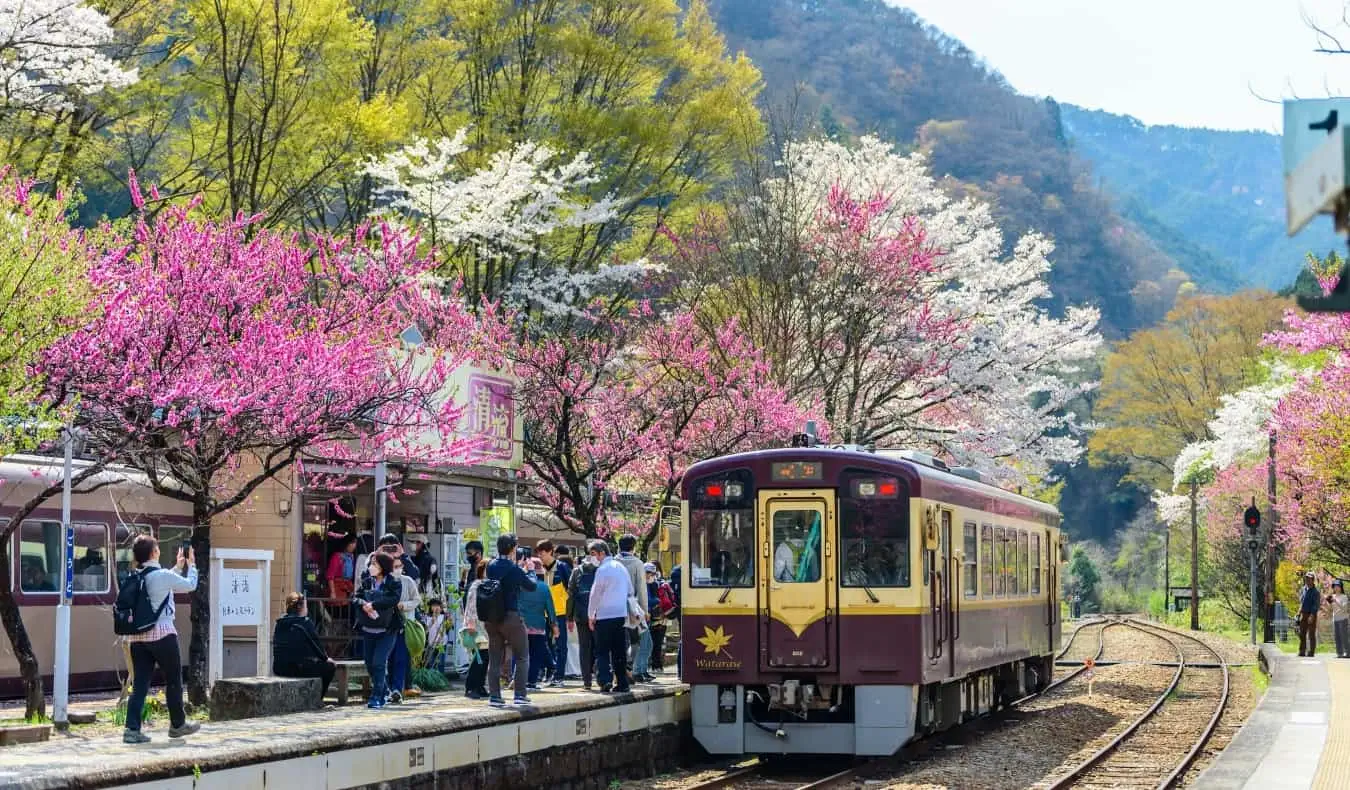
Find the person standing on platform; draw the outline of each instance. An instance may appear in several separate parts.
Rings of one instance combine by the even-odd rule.
[[[371,693],[367,703],[370,709],[384,708],[388,694],[388,663],[395,641],[402,639],[402,632],[394,628],[398,605],[403,593],[402,583],[393,576],[393,558],[388,554],[377,552],[370,554],[368,573],[364,574],[362,587],[353,600],[357,629],[361,633],[365,665],[371,680]]]
[[[489,638],[489,661],[488,676],[490,704],[495,707],[505,706],[501,695],[502,671],[508,646],[516,659],[513,684],[514,704],[528,705],[526,687],[529,664],[528,641],[525,627],[519,612],[519,591],[533,591],[537,586],[516,563],[514,556],[517,540],[514,534],[503,534],[497,541],[498,557],[487,567],[486,578],[497,583],[496,594],[500,599],[496,604],[502,618],[494,622],[482,609],[483,601],[479,600],[479,617],[485,622]],[[480,587],[480,598],[484,589]]]
[[[1310,571],[1305,573],[1304,579],[1305,585],[1300,592],[1299,630],[1300,644],[1299,656],[1314,656],[1316,651],[1316,644],[1318,612],[1321,606],[1321,595],[1316,586],[1315,575]]]
[[[637,601],[641,614],[635,626],[628,629],[629,650],[628,661],[628,669],[633,675],[637,674],[640,656],[644,650],[649,654],[651,647],[651,637],[648,626],[647,596],[645,594],[645,562],[635,554],[637,539],[633,534],[626,534],[619,539],[619,551],[618,560],[629,574],[634,596]]]
[[[594,635],[589,619],[589,605],[599,563],[593,555],[587,555],[573,572],[569,581],[569,595],[567,603],[567,620],[574,625],[579,647],[580,672],[584,687],[587,691],[592,689],[595,672],[596,655],[594,647]]]
[[[1326,605],[1330,610],[1333,623],[1333,633],[1338,658],[1350,658],[1350,600],[1344,592],[1343,584],[1339,579],[1332,583],[1332,592],[1327,597]]]
[[[395,626],[398,632],[398,638],[395,642],[391,656],[390,667],[390,688],[389,701],[394,704],[400,704],[404,697],[416,697],[421,693],[411,687],[411,657],[404,632],[404,622],[415,619],[420,600],[417,581],[407,574],[412,562],[409,556],[395,556],[393,563],[393,576],[399,581],[402,591],[400,601],[398,605],[399,615],[395,620]]]
[[[541,578],[546,582],[551,596],[555,613],[561,614],[567,611],[568,586],[572,570],[570,564],[562,558],[561,551],[556,549],[552,541],[544,539],[535,546],[536,557],[542,564]],[[566,624],[560,624],[557,634],[552,640],[550,651],[552,673],[548,684],[555,687],[562,687],[566,670],[568,641],[568,629]]]
[[[181,651],[175,624],[174,594],[191,592],[196,589],[198,578],[194,549],[189,548],[186,554],[179,548],[173,569],[165,569],[159,566],[160,551],[158,542],[149,535],[138,535],[132,543],[132,555],[142,579],[145,595],[158,613],[153,627],[140,633],[126,636],[133,667],[133,689],[128,702],[123,742],[130,744],[148,743],[151,739],[141,732],[142,712],[153,672],[157,664],[165,678],[165,698],[170,717],[169,738],[182,738],[199,730],[200,724],[187,721],[183,698]]]
[[[527,562],[527,575],[537,583],[534,590],[521,592],[518,602],[521,618],[525,624],[529,649],[529,664],[527,690],[539,691],[539,683],[545,672],[555,668],[549,642],[550,635],[556,636],[560,631],[550,589],[543,581],[545,574],[541,560],[537,558],[530,558]]]
[[[461,640],[469,654],[469,667],[465,683],[465,694],[471,699],[486,699],[489,695],[486,683],[488,662],[489,658],[488,651],[489,642],[485,625],[479,620],[476,602],[476,593],[481,581],[486,578],[487,562],[480,559],[468,570],[470,581],[464,598],[463,619],[463,627],[461,631]]]
[[[593,633],[598,677],[602,691],[625,693],[630,690],[629,678],[626,670],[627,656],[627,632],[625,625],[628,618],[628,602],[635,592],[630,575],[624,565],[609,554],[608,546],[602,541],[596,540],[590,544],[591,553],[598,564],[588,606],[588,620]]]

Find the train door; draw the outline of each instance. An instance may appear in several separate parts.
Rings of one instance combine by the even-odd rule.
[[[952,533],[953,515],[950,510],[942,509],[940,513],[940,527],[939,550],[942,556],[941,566],[944,570],[942,589],[943,605],[946,618],[945,629],[946,644],[944,649],[948,659],[948,667],[949,675],[956,675],[956,656],[955,643],[959,636],[959,613],[957,609],[960,598],[959,587],[961,583],[959,578],[960,568],[959,559],[953,549],[953,538]]]
[[[1056,633],[1056,623],[1060,615],[1059,592],[1058,580],[1059,574],[1058,547],[1052,546],[1050,540],[1052,534],[1048,533],[1044,536],[1044,547],[1047,572],[1047,591],[1045,621],[1047,629],[1047,644],[1050,651],[1058,650],[1058,644],[1055,637]]]
[[[806,491],[760,492],[760,515],[761,643],[764,647],[763,660],[766,669],[809,668],[819,670],[831,667],[836,650],[834,545],[835,541],[835,511],[832,493]]]

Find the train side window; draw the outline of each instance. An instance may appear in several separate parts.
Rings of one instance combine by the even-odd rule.
[[[1010,596],[1016,596],[1020,594],[1019,579],[1019,559],[1017,549],[1017,530],[1009,527],[1005,533],[1007,551],[1008,591]]]
[[[839,569],[841,585],[845,587],[909,587],[911,583],[911,555],[909,501],[904,481],[861,470],[846,470],[840,480],[840,546]],[[929,552],[925,550],[922,554],[922,583],[926,585],[931,572]]]
[[[976,596],[978,591],[978,550],[977,525],[973,522],[965,522],[963,528],[963,556],[962,560],[965,597],[972,598]]]
[[[987,598],[994,596],[994,579],[993,542],[993,527],[989,524],[983,524],[981,528],[981,571],[982,597]]]
[[[1001,527],[995,527],[994,535],[995,567],[996,565],[995,594],[999,597],[1005,597],[1007,593],[1007,559],[1005,529]]]
[[[690,544],[685,550],[689,559],[688,583],[690,587],[753,587],[755,575],[755,532],[753,481],[749,470],[734,470],[697,480],[691,486],[688,529]]]
[[[26,593],[58,593],[62,582],[63,552],[61,523],[56,521],[24,521],[19,530],[20,590]],[[100,524],[73,524],[74,538],[73,592],[78,593],[105,593],[109,591],[109,571],[107,559],[109,551],[107,526]]]
[[[1041,551],[1040,534],[1033,532],[1030,537],[1031,579],[1031,594],[1039,594],[1041,590],[1040,573],[1041,575]]]
[[[1028,533],[1024,530],[1019,530],[1018,535],[1018,557],[1019,579],[1019,590],[1022,595],[1027,595],[1029,591],[1029,538]]]

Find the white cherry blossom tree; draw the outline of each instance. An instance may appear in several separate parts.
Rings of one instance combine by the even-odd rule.
[[[1004,239],[985,204],[947,197],[919,154],[902,155],[876,137],[865,137],[853,146],[818,140],[787,145],[767,178],[760,179],[689,233],[673,234],[675,264],[691,299],[713,327],[732,317],[765,349],[780,383],[802,403],[818,404],[838,441],[927,449],[1008,482],[1026,482],[1048,473],[1051,463],[1076,459],[1082,452],[1081,429],[1069,404],[1096,385],[1082,371],[1101,345],[1096,308],[1070,306],[1060,318],[1047,312],[1052,243],[1040,234],[1028,233],[1005,252]]]
[[[6,111],[20,110],[50,112],[70,108],[73,95],[92,94],[110,88],[123,87],[136,81],[136,70],[124,67],[106,54],[104,49],[113,42],[114,32],[103,14],[79,0],[0,0],[0,101]]]

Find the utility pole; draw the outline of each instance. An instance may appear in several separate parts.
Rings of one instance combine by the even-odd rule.
[[[53,679],[53,721],[58,729],[64,731],[69,727],[68,714],[71,622],[71,607],[73,602],[74,556],[74,532],[71,520],[73,450],[74,440],[72,428],[68,425],[63,430],[63,484],[61,506],[62,543],[63,548],[61,597],[56,611],[55,648]]]
[[[1197,500],[1198,482],[1193,478],[1190,484],[1191,526],[1191,565],[1190,592],[1191,596],[1190,613],[1190,629],[1196,631],[1200,630],[1199,617],[1198,572],[1198,509]]]
[[[1170,541],[1171,523],[1164,521],[1164,582],[1163,586],[1164,598],[1164,610],[1165,614],[1170,613],[1172,601],[1170,590]]]
[[[1276,507],[1276,462],[1277,432],[1272,428],[1269,433],[1267,495],[1267,517],[1264,533],[1266,548],[1264,582],[1264,605],[1265,619],[1263,633],[1263,641],[1267,643],[1275,643],[1274,624],[1274,581],[1276,561],[1276,550],[1274,536],[1279,517]]]

